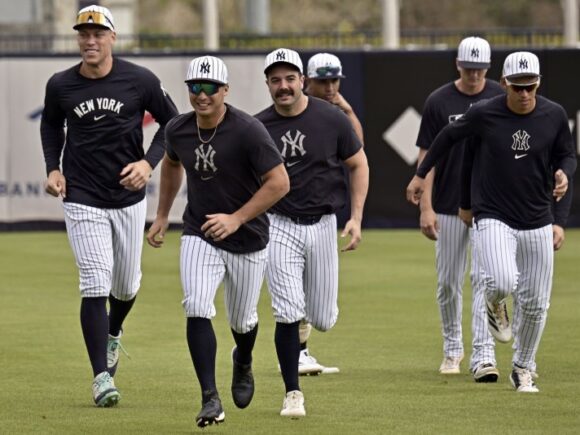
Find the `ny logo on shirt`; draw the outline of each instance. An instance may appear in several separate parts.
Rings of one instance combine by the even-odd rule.
[[[214,163],[214,157],[216,153],[211,144],[207,144],[207,148],[203,149],[206,144],[202,144],[197,148],[195,150],[196,162],[194,167],[196,171],[207,172],[211,170],[212,172],[216,172],[217,168]],[[202,165],[201,170],[200,169],[200,164]]]
[[[292,157],[296,157],[298,151],[301,157],[305,155],[306,151],[303,146],[305,135],[298,130],[297,129],[293,138],[290,129],[280,138],[283,143],[283,148],[281,151],[282,156],[287,160]],[[288,152],[288,147],[290,148]]]
[[[513,142],[511,148],[516,151],[527,151],[530,147],[528,142],[531,136],[524,130],[517,130],[512,136]]]

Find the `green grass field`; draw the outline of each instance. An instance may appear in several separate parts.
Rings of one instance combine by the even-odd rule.
[[[306,400],[307,417],[297,421],[278,416],[284,393],[273,346],[273,324],[267,291],[263,291],[260,304],[260,330],[254,356],[256,393],[250,408],[237,410],[228,391],[231,378],[230,350],[234,343],[224,318],[223,293],[216,300],[218,315],[213,323],[218,337],[217,379],[226,415],[225,424],[204,429],[205,434],[366,434],[407,433],[436,434],[507,433],[544,434],[578,433],[580,429],[580,338],[580,274],[580,230],[569,230],[564,248],[556,255],[556,272],[548,324],[537,356],[540,394],[528,395],[515,393],[508,381],[512,351],[510,345],[497,345],[497,356],[501,375],[498,384],[476,384],[468,372],[467,358],[462,364],[462,375],[443,377],[437,372],[443,354],[435,296],[434,247],[416,231],[366,231],[359,251],[341,255],[340,317],[336,327],[326,333],[312,333],[309,350],[324,364],[340,366],[341,373],[300,379]],[[178,233],[170,233],[162,250],[145,247],[141,293],[125,327],[124,344],[132,359],[122,356],[116,382],[123,397],[117,409],[95,409],[90,392],[92,376],[80,329],[77,271],[64,233],[0,233],[1,268],[0,273],[0,433],[184,434],[200,432],[193,420],[200,408],[199,389],[187,350],[178,269]],[[470,293],[466,291],[464,313],[464,342],[470,350]]]

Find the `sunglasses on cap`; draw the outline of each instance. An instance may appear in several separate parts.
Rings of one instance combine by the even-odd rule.
[[[113,30],[114,26],[110,19],[103,13],[96,11],[88,11],[78,14],[77,19],[76,25],[75,27],[80,25],[87,24],[91,24],[103,26]]]
[[[533,83],[524,83],[520,84],[511,82],[506,79],[506,84],[514,91],[519,93],[525,91],[529,93],[534,91],[539,85],[539,80]]]
[[[221,85],[216,83],[210,82],[188,82],[187,85],[189,91],[193,94],[197,96],[204,92],[207,96],[211,96],[217,93]]]
[[[324,66],[316,69],[316,73],[318,77],[323,78],[323,77],[340,75],[341,69],[340,67],[336,66]]]

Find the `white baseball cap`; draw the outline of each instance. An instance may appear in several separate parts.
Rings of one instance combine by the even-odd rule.
[[[342,64],[338,57],[332,54],[326,53],[318,53],[309,59],[307,70],[307,75],[309,78],[320,79],[324,79],[345,78],[342,72]]]
[[[298,69],[301,74],[303,70],[303,65],[301,59],[299,55],[296,51],[290,49],[284,48],[278,48],[267,55],[265,60],[264,73],[267,74],[268,70],[274,65],[282,63],[290,64],[291,65]]]
[[[73,29],[78,30],[81,25],[97,25],[115,31],[113,16],[108,8],[96,5],[91,5],[81,9],[78,13],[76,23],[73,27]]]
[[[212,56],[203,56],[194,59],[190,62],[187,73],[185,82],[198,81],[207,81],[222,84],[228,84],[228,72],[225,63],[219,58]]]
[[[467,37],[461,41],[458,47],[457,62],[460,67],[471,69],[488,69],[491,64],[491,49],[489,44],[485,39],[478,37]]]
[[[531,52],[522,51],[518,52],[515,52],[508,55],[504,62],[502,76],[506,78],[527,77],[525,76],[536,77],[540,77],[540,69],[539,60],[537,56]]]

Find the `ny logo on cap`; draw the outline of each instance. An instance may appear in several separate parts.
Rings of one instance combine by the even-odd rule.
[[[479,49],[475,48],[474,47],[471,51],[471,57],[478,58],[479,58]]]
[[[206,61],[200,65],[200,72],[203,73],[210,73],[210,64]]]
[[[519,62],[519,68],[524,69],[528,69],[528,63],[526,59],[521,59]]]
[[[280,51],[276,53],[276,60],[285,60],[285,52],[281,51]]]

